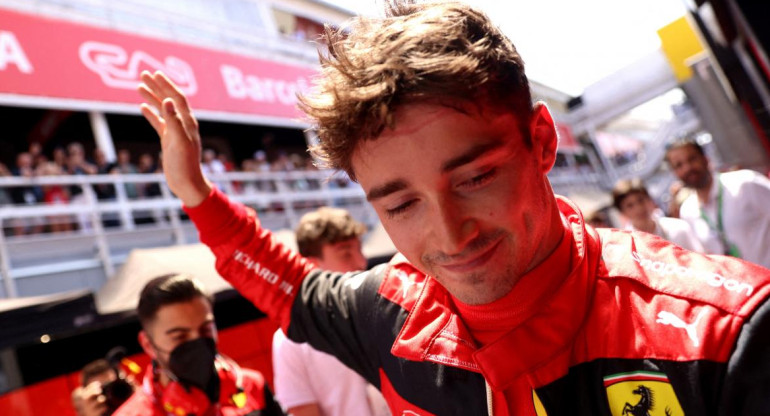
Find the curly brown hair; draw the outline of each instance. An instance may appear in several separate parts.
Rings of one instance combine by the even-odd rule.
[[[338,208],[322,207],[314,211],[310,212],[302,216],[295,232],[299,253],[306,257],[321,257],[323,244],[332,244],[360,237],[366,232],[366,226],[353,218],[348,211]]]
[[[419,3],[390,1],[385,18],[356,17],[348,28],[332,29],[327,26],[324,37],[328,47],[328,54],[320,57],[322,69],[312,93],[300,97],[300,107],[310,118],[318,132],[319,144],[310,149],[326,167],[344,170],[355,181],[351,158],[360,140],[375,140],[386,127],[395,127],[394,112],[401,105],[417,102],[428,102],[463,108],[463,104],[487,105],[518,114],[523,137],[529,147],[532,143],[526,126],[532,111],[531,94],[522,59],[511,42],[490,20],[484,13],[458,2],[433,2]]]

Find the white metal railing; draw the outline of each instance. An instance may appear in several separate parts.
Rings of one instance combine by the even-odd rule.
[[[0,270],[6,296],[13,297],[17,294],[15,278],[45,275],[71,269],[101,267],[105,277],[114,275],[116,260],[121,260],[114,250],[114,240],[125,240],[151,229],[164,229],[172,236],[170,244],[183,244],[187,242],[186,233],[192,226],[182,218],[181,203],[169,190],[162,174],[119,174],[115,175],[43,176],[31,178],[0,177],[0,191],[9,192],[15,187],[74,186],[83,191],[78,203],[51,205],[43,203],[0,206]],[[351,211],[357,219],[370,226],[377,223],[376,217],[359,185],[331,171],[295,171],[258,173],[238,172],[210,175],[210,179],[233,199],[257,209],[263,222],[272,223],[277,228],[293,228],[304,212],[322,205],[341,206]],[[51,217],[71,216],[71,223],[83,221],[91,225],[74,232],[16,236],[8,232],[18,220],[33,219],[46,223]],[[85,237],[94,249],[94,256],[90,258],[47,259],[45,252],[36,257],[27,250],[57,241],[60,246],[81,241]],[[128,198],[125,184],[158,186],[161,195],[148,198]],[[95,190],[98,185],[114,186],[115,197],[109,200],[99,199]],[[152,216],[154,224],[146,226],[135,224],[141,213]],[[106,228],[103,222],[108,218],[118,225]]]
[[[555,194],[568,195],[573,192],[588,189],[595,189],[599,190],[607,188],[608,179],[606,174],[602,172],[587,172],[571,168],[554,168],[548,176],[550,182]]]
[[[680,114],[674,119],[663,124],[656,133],[653,139],[646,143],[644,147],[640,152],[636,160],[622,166],[616,166],[615,168],[621,178],[630,178],[635,177],[646,178],[652,175],[657,171],[664,159],[667,145],[673,138],[682,137],[701,128],[701,123],[694,109],[690,108]]]

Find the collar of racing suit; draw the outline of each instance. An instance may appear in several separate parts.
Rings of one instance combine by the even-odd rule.
[[[570,259],[563,259],[571,265],[562,276],[552,276],[547,279],[527,279],[547,286],[537,291],[544,294],[535,302],[528,302],[530,310],[520,311],[525,317],[501,337],[479,348],[456,310],[451,295],[434,279],[427,279],[420,293],[391,349],[393,355],[409,360],[428,361],[481,373],[494,391],[504,390],[520,377],[527,377],[531,387],[539,387],[563,375],[569,366],[570,347],[586,316],[593,291],[600,252],[600,242],[596,233],[585,224],[578,208],[565,198],[557,197],[558,206],[569,229],[564,238],[573,239]],[[543,273],[542,269],[537,267],[529,273]],[[551,256],[559,256],[564,251],[556,250]],[[555,259],[548,258],[545,262],[549,263]],[[529,274],[522,277],[521,284]]]
[[[463,323],[470,331],[478,346],[483,347],[493,342],[531,317],[537,309],[536,306],[546,301],[553,293],[553,288],[560,286],[563,280],[570,274],[574,242],[571,229],[562,215],[562,236],[557,245],[547,257],[519,279],[511,290],[503,297],[490,303],[479,305],[470,305],[462,302],[451,294],[454,306]]]

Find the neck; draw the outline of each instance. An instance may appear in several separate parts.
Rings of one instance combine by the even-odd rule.
[[[167,370],[164,369],[159,367],[158,369],[157,378],[158,381],[161,386],[165,387],[169,384],[171,380],[167,373]]]
[[[545,233],[538,250],[534,254],[533,259],[527,267],[525,273],[530,271],[549,257],[559,245],[565,232],[564,228],[565,226],[560,213],[556,204],[555,198],[550,208],[551,214],[549,215],[550,227]]]
[[[709,198],[712,186],[714,180],[713,176],[709,173],[704,185],[696,189],[696,193],[700,201],[705,203]]]

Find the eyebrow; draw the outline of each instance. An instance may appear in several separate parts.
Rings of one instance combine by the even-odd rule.
[[[451,159],[443,164],[441,169],[442,173],[446,173],[461,166],[472,162],[484,154],[492,150],[502,147],[504,143],[497,141],[482,143],[474,146],[464,153],[456,157]],[[407,182],[402,179],[396,179],[376,187],[367,193],[366,197],[369,202],[371,202],[407,188],[408,186]]]
[[[447,173],[461,166],[465,165],[474,161],[484,154],[492,150],[502,147],[504,143],[499,141],[491,141],[493,142],[481,143],[471,148],[463,154],[451,159],[443,164],[441,169],[442,173]]]
[[[190,332],[191,330],[190,328],[184,327],[174,327],[165,331],[165,334],[170,335],[174,333],[186,332]]]
[[[188,327],[174,327],[165,331],[165,334],[170,335],[174,333],[190,332],[192,329]],[[214,323],[214,319],[208,319],[200,326],[203,327]]]
[[[366,197],[369,202],[379,199],[391,194],[407,188],[407,182],[402,179],[397,179],[386,183],[380,186],[375,187],[367,193]]]

